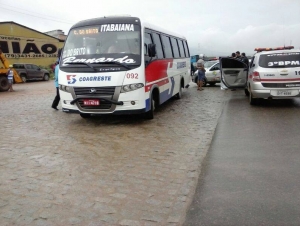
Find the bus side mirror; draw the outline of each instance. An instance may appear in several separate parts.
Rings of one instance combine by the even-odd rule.
[[[154,44],[148,44],[148,56],[151,57],[155,57],[156,55],[156,45]]]

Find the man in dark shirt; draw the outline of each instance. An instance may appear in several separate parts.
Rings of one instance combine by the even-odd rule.
[[[249,67],[249,62],[248,58],[247,58],[245,53],[242,53],[241,56],[243,62]]]

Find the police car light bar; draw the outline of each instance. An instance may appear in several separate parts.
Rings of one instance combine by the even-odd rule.
[[[294,49],[294,46],[286,46],[282,47],[270,48],[255,48],[254,52],[255,51],[259,52],[263,51],[267,51],[278,50],[293,49]]]

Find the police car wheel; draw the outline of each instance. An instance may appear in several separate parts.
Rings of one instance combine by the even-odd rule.
[[[253,95],[251,91],[251,89],[249,86],[249,101],[250,105],[257,105],[259,101],[259,99],[253,97]]]
[[[247,88],[243,91],[245,91],[245,95],[248,97],[250,93],[249,92]]]

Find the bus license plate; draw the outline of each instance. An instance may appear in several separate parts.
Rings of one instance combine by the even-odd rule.
[[[85,106],[95,106],[100,105],[100,101],[96,99],[84,99],[83,102]]]

